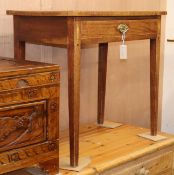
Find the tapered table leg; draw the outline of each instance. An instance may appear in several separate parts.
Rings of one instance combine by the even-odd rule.
[[[160,52],[160,39],[156,38],[158,39],[151,39],[150,42],[150,107],[151,113],[150,111],[151,119],[151,135],[155,136],[156,134],[157,136],[158,124],[158,98],[159,74],[159,70]]]
[[[107,66],[107,59],[108,47],[108,43],[103,43],[99,44],[99,54],[98,77],[98,124],[103,124],[104,120],[104,116],[105,102],[106,83]]]
[[[18,17],[14,16],[14,59],[19,60],[25,60],[25,41],[20,41],[18,38]]]
[[[68,77],[69,103],[69,126],[70,146],[70,164],[73,168],[74,167],[78,166],[79,152],[79,121],[80,101],[80,51],[81,47],[80,38],[80,26],[78,20],[73,18],[69,18],[68,21]]]
[[[14,59],[19,60],[25,60],[25,42],[17,40],[14,40]]]

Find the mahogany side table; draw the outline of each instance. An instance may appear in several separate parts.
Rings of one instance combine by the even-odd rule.
[[[70,165],[74,167],[78,165],[79,149],[79,121],[80,99],[80,58],[81,46],[85,44],[99,44],[99,55],[98,78],[98,123],[102,124],[104,120],[105,95],[106,83],[107,61],[108,43],[121,41],[121,35],[117,28],[118,28],[119,24],[125,24],[129,27],[129,31],[126,34],[126,40],[139,40],[150,39],[150,81],[151,117],[150,115],[151,123],[151,134],[156,136],[157,132],[158,104],[158,86],[159,72],[160,50],[161,15],[166,15],[166,12],[162,11],[125,12],[103,11],[105,12],[95,11],[91,12],[77,11],[16,11],[10,10],[6,13],[14,16],[14,45],[15,59],[20,60],[25,59],[25,42],[55,46],[67,46],[68,52],[68,74],[69,86],[68,84],[69,92],[69,117],[70,139]]]

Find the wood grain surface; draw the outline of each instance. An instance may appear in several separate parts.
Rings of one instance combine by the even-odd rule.
[[[155,152],[173,145],[174,143],[174,139],[172,135],[161,134],[165,135],[169,138],[163,141],[157,142],[150,141],[141,137],[137,136],[140,133],[148,132],[150,130],[133,126],[125,125],[118,128],[114,129],[101,128],[94,125],[88,125],[81,127],[80,148],[80,156],[82,157],[89,156],[92,160],[91,164],[80,173],[83,175],[94,174],[95,170],[100,173],[118,166],[128,162]],[[61,134],[62,136],[60,144],[60,162],[62,157],[69,155],[68,150],[68,142],[66,138],[67,132]],[[61,171],[62,173],[75,175],[75,173],[68,171]]]
[[[124,125],[118,128],[114,129],[110,129],[98,127],[95,125],[87,125],[81,126],[80,133],[80,157],[90,156],[91,162],[89,166],[79,173],[80,175],[95,175],[97,172],[106,175],[111,175],[116,174],[123,175],[127,175],[131,173],[135,174],[137,172],[143,167],[150,170],[151,173],[155,173],[152,175],[160,175],[164,174],[171,175],[173,160],[173,155],[174,139],[173,135],[163,134],[165,133],[158,133],[168,137],[167,139],[159,142],[154,142],[137,136],[138,134],[150,131],[147,129],[128,125]],[[68,149],[69,145],[68,136],[68,130],[61,132],[60,147],[60,159],[65,156],[69,156],[69,152]],[[70,171],[61,170],[60,172],[64,175],[74,175],[78,174],[78,173]],[[17,173],[13,173],[13,175],[17,175]],[[21,170],[22,173],[26,171]]]
[[[127,11],[19,11],[7,10],[7,14],[10,15],[33,16],[152,16],[165,15],[168,13],[165,11],[129,11],[131,12]]]

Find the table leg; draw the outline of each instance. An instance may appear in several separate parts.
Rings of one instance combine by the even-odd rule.
[[[14,59],[19,60],[25,60],[25,42],[21,41],[17,39],[14,39]]]
[[[150,112],[151,118],[151,135],[155,136],[156,134],[157,136],[158,124],[158,98],[159,74],[159,70],[160,52],[160,39],[151,39],[150,42],[150,106],[151,114]]]
[[[98,77],[98,124],[103,124],[104,120],[105,101],[106,84],[107,65],[107,59],[108,47],[108,43],[102,43],[100,44],[99,45],[99,54]]]
[[[25,41],[21,41],[18,36],[19,36],[19,31],[20,17],[16,16],[13,17],[14,23],[14,59],[17,60],[25,60]]]
[[[73,18],[69,18],[68,21],[68,80],[69,100],[69,126],[70,146],[70,165],[74,167],[78,166],[79,154],[79,122],[80,102],[80,52],[81,48],[80,37],[80,26],[79,21]]]

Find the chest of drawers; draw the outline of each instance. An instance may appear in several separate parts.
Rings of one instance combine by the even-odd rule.
[[[58,160],[59,126],[58,114],[59,108],[59,67],[56,65],[27,61],[15,61],[11,59],[4,58],[0,58],[0,174],[22,168],[37,164],[38,165],[51,174],[58,172]]]

